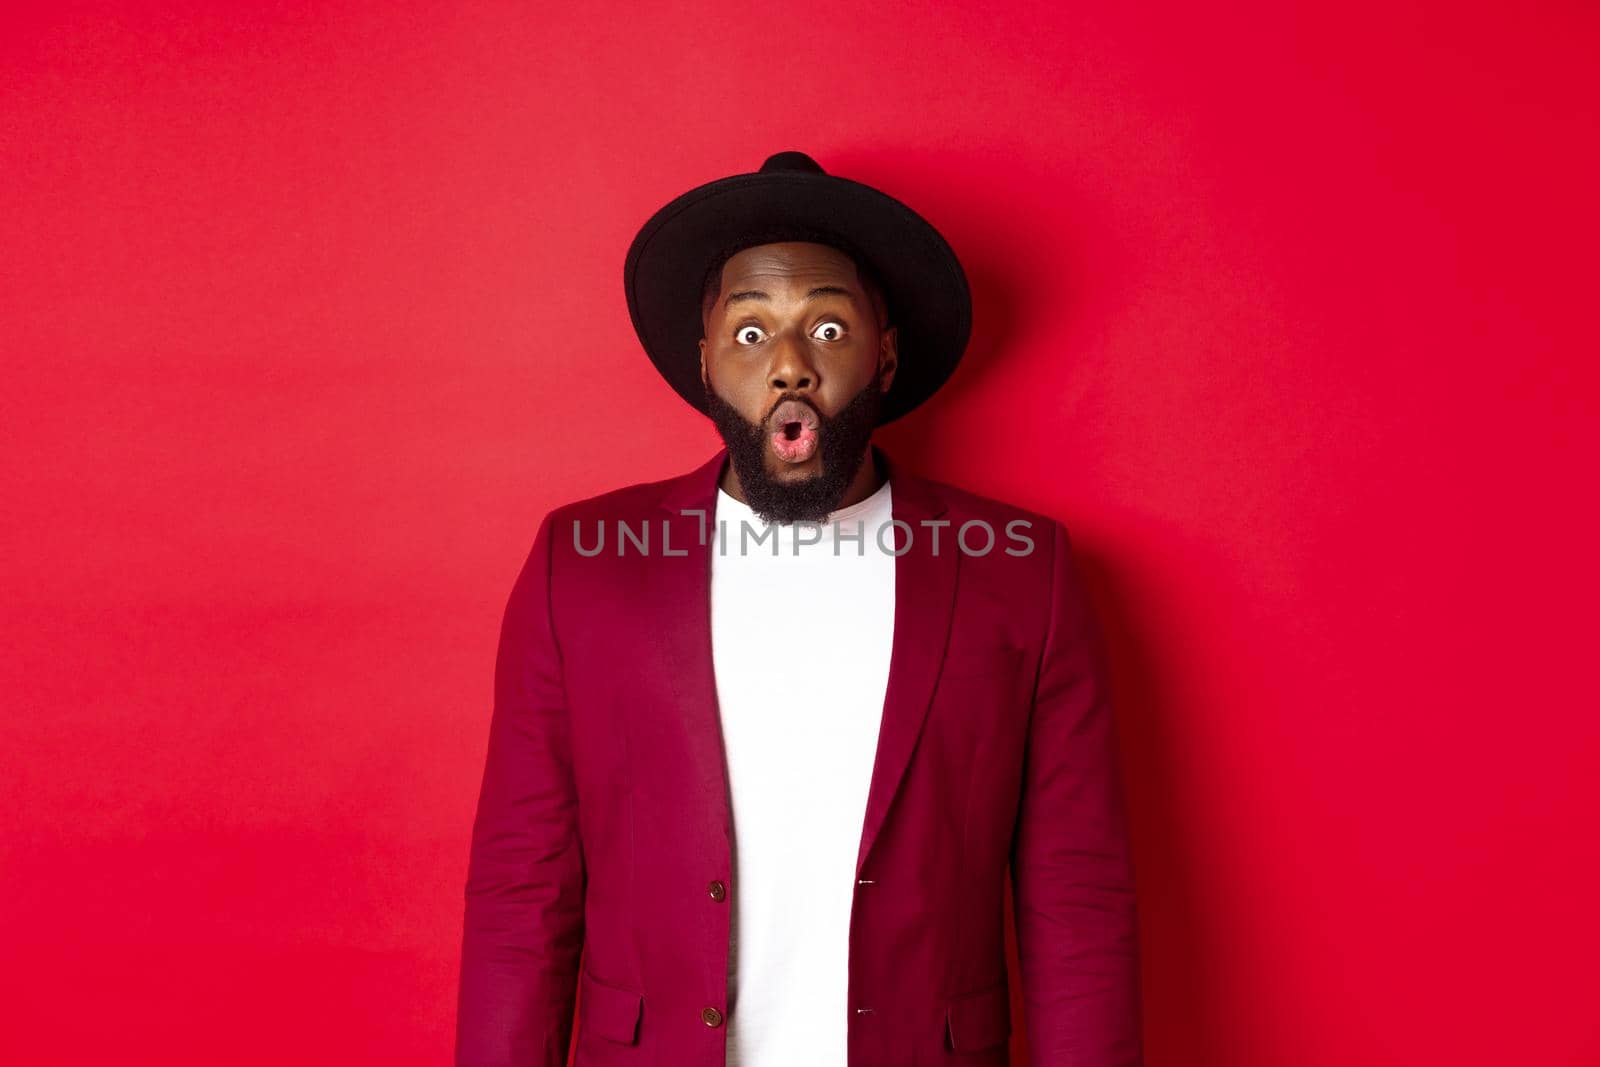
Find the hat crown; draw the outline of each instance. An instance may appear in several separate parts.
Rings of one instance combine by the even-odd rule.
[[[826,173],[822,167],[806,153],[798,151],[782,151],[769,156],[759,168],[759,173],[767,173],[775,171],[795,171],[822,174]]]

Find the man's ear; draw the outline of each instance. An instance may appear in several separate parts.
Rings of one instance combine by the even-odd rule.
[[[887,392],[894,378],[897,367],[897,328],[891,326],[884,330],[880,336],[880,346],[878,364],[880,390]]]
[[[704,387],[710,389],[709,380],[706,367],[706,357],[707,341],[703,336],[698,342],[699,354],[700,377]]]

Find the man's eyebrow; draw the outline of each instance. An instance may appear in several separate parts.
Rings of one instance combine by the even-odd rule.
[[[742,290],[729,293],[723,302],[725,307],[731,306],[736,302],[744,300],[755,300],[770,301],[770,295],[763,290]],[[838,295],[848,297],[856,295],[852,290],[841,286],[828,284],[813,287],[807,291],[806,296],[808,300],[821,295]]]
[[[744,290],[733,292],[728,294],[724,301],[724,307],[730,306],[736,302],[743,300],[771,300],[768,293],[758,290]]]

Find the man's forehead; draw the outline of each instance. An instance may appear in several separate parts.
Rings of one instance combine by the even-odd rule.
[[[847,282],[856,281],[855,263],[847,254],[831,246],[808,242],[780,242],[755,246],[740,251],[729,258],[723,268],[723,282],[760,277],[777,278],[824,277]]]

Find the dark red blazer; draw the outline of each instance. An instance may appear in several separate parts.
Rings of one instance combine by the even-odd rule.
[[[1005,873],[1011,871],[1026,1036],[1034,1067],[1133,1067],[1141,1063],[1139,944],[1122,781],[1101,636],[1063,525],[1047,517],[910,474],[875,450],[889,474],[894,517],[908,524],[910,548],[896,560],[896,605],[890,673],[858,856],[849,937],[849,1067],[1006,1064],[1011,1021],[1003,920]],[[714,679],[710,630],[710,523],[725,450],[684,476],[624,488],[555,509],[542,523],[505,608],[495,675],[495,699],[467,874],[456,1049],[458,1067],[564,1067],[577,1011],[577,1067],[723,1067],[725,1051],[730,906],[741,889],[731,866],[732,823]],[[627,523],[635,538],[618,542],[617,520]],[[603,523],[604,551],[591,555]]]

